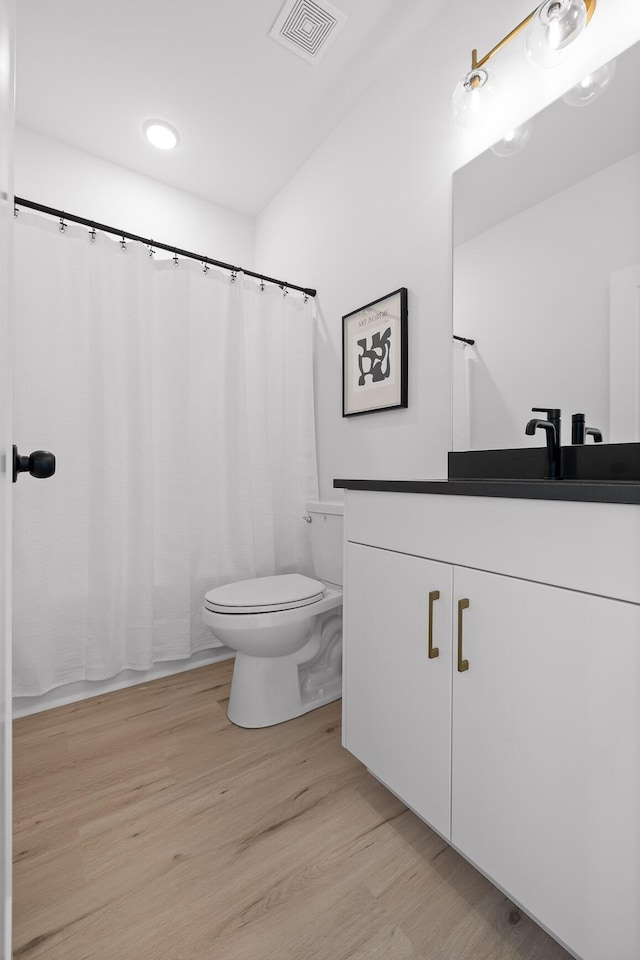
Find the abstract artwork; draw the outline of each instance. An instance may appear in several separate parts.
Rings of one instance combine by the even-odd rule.
[[[407,378],[407,289],[403,287],[386,296],[343,316],[343,417],[398,407],[408,407]]]

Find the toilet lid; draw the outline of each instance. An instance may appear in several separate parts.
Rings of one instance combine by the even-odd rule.
[[[246,614],[277,611],[295,608],[313,603],[321,599],[324,593],[324,586],[320,581],[298,574],[286,574],[241,581],[214,588],[205,595],[205,608],[213,612]]]

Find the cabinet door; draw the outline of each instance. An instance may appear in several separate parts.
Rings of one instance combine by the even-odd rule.
[[[380,780],[445,837],[449,838],[450,820],[451,630],[451,591],[452,569],[449,565],[348,542],[346,556],[344,631],[344,743]],[[439,653],[429,658],[429,622],[431,618],[432,644]]]
[[[640,951],[640,606],[466,569],[454,568],[454,618],[458,618],[457,600],[468,597],[469,607],[463,611],[462,656],[470,666],[459,673],[454,657],[452,755],[452,843],[583,960],[638,960]]]

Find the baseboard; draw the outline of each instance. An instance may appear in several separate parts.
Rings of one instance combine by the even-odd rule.
[[[226,647],[217,647],[196,653],[188,660],[169,661],[156,664],[148,671],[125,670],[115,677],[100,681],[80,681],[64,685],[39,696],[23,697],[13,697],[12,707],[13,720],[19,718],[128,687],[146,683],[153,680],[190,670],[212,663],[232,658],[234,654]]]

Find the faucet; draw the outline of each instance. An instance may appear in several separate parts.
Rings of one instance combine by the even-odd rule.
[[[572,414],[572,444],[584,444],[588,435],[592,435],[595,443],[599,443],[603,441],[602,433],[599,429],[585,426],[585,415],[581,413]]]
[[[532,412],[540,412],[548,414],[546,420],[536,418],[529,420],[525,428],[525,435],[534,436],[537,429],[543,429],[546,434],[546,443],[548,458],[548,478],[555,480],[560,478],[560,426],[561,410],[556,408],[532,408]]]

